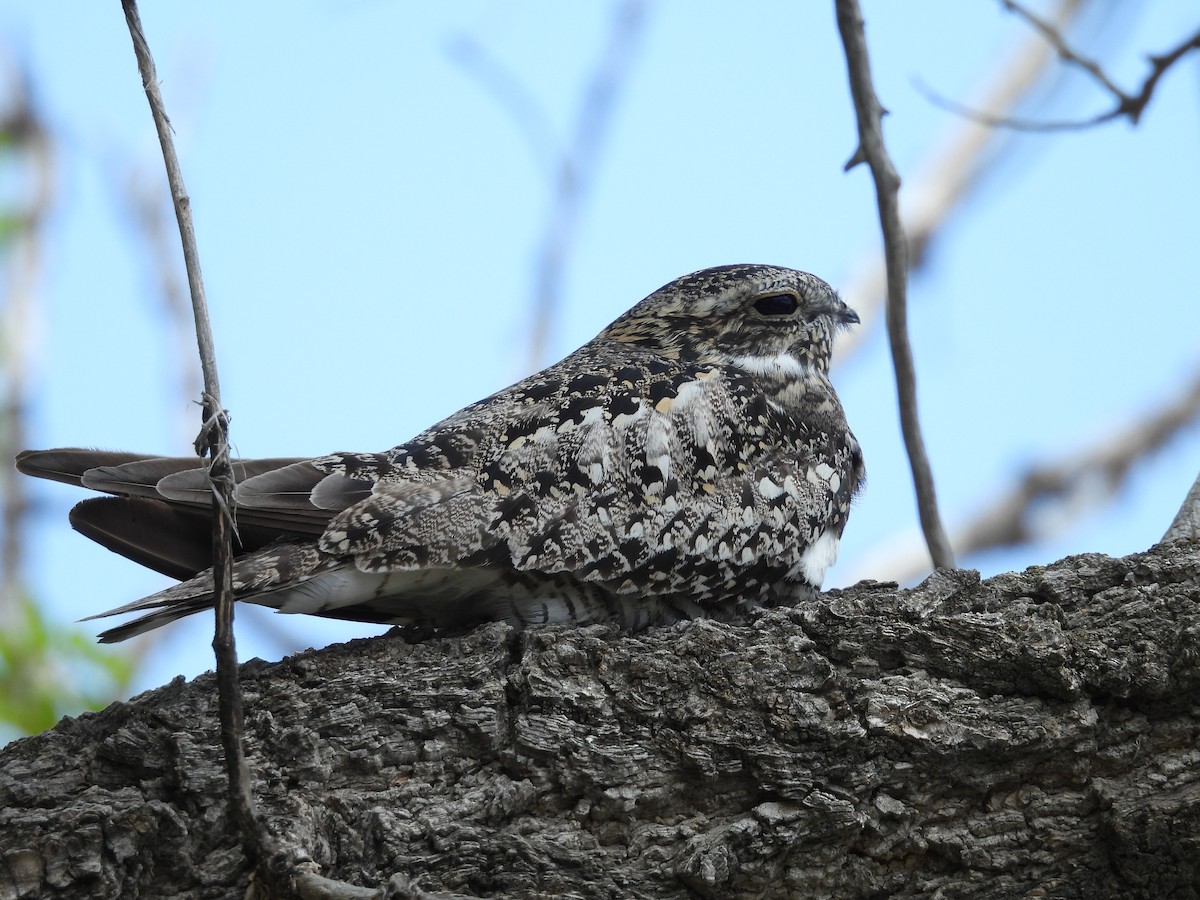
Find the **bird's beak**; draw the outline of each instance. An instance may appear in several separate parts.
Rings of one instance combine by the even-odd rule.
[[[840,296],[835,292],[831,292],[821,297],[812,310],[812,314],[828,316],[835,328],[843,328],[860,324],[860,319],[857,313],[843,302]]]
[[[852,325],[860,324],[860,319],[856,311],[847,306],[839,299],[835,298],[826,311],[837,327],[848,327]]]

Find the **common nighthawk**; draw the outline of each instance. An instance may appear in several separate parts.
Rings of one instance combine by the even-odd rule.
[[[696,271],[655,291],[562,361],[459,411],[409,441],[382,453],[339,452],[313,459],[237,460],[236,512],[240,542],[233,575],[235,597],[284,611],[369,622],[453,627],[497,619],[515,624],[615,622],[630,629],[702,616],[728,617],[752,607],[792,602],[816,592],[836,554],[851,503],[864,474],[861,453],[827,375],[832,341],[838,328],[859,320],[824,281],[805,272],[760,265],[736,265]],[[105,613],[146,613],[101,635],[102,642],[119,641],[211,606],[210,493],[199,460],[81,449],[26,451],[16,458],[20,471],[112,494],[83,501],[70,512],[73,527],[106,547],[183,583]]]

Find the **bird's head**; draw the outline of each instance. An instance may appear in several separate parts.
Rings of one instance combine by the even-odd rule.
[[[815,275],[776,266],[744,264],[704,269],[674,280],[645,298],[604,330],[599,336],[652,349],[671,358],[738,366],[758,373],[775,366],[787,369],[798,367],[828,372],[833,337],[838,328],[859,322],[857,314],[843,303],[831,287]]]

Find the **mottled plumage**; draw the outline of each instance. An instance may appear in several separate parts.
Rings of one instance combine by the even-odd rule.
[[[612,621],[631,628],[705,615],[727,617],[747,608],[789,602],[816,591],[834,558],[853,496],[863,478],[862,455],[827,376],[833,334],[858,317],[816,276],[775,266],[741,265],[697,271],[654,292],[564,360],[460,411],[410,440],[382,453],[335,453],[317,458],[238,461],[237,518],[241,544],[233,575],[236,597],[278,609],[363,621],[450,627],[500,618],[517,624]],[[101,615],[139,611],[146,615],[103,633],[101,640],[118,641],[212,605],[209,539],[210,494],[197,460],[66,448],[22,453],[16,463],[22,472],[81,485],[113,495],[82,501],[70,516],[79,531],[137,562],[183,580],[181,584]]]

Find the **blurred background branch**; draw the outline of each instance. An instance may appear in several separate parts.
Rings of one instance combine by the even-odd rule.
[[[1046,542],[1100,509],[1125,489],[1139,467],[1200,422],[1200,368],[1178,393],[1170,394],[1144,414],[1127,420],[1112,434],[1058,460],[1029,463],[1003,492],[990,499],[953,530],[949,536],[957,554],[965,557],[996,549]],[[876,575],[905,583],[923,576],[929,563],[911,535],[892,538],[879,546],[863,576]],[[1177,519],[1181,521],[1180,529],[1186,528],[1191,509],[1186,504]]]
[[[1162,404],[1129,421],[1115,433],[1089,447],[1060,461],[1031,464],[1004,495],[994,499],[957,530],[954,544],[961,554],[971,554],[998,547],[1033,543],[1112,498],[1127,482],[1136,465],[1162,449],[1184,429],[1195,425],[1200,418],[1200,368],[1189,385]]]
[[[613,10],[608,38],[580,96],[573,131],[566,142],[557,142],[541,104],[532,92],[472,38],[461,34],[450,46],[453,57],[507,110],[527,141],[535,158],[544,170],[552,190],[551,205],[536,253],[534,293],[530,321],[528,368],[532,372],[549,363],[548,348],[561,312],[564,269],[577,234],[583,205],[592,186],[625,84],[631,75],[634,58],[644,27],[650,0],[621,0]]]
[[[173,225],[169,194],[163,191],[162,171],[140,164],[130,164],[127,157],[112,159],[112,184],[117,201],[129,215],[131,237],[142,241],[137,256],[145,263],[165,329],[164,345],[171,347],[166,357],[175,367],[174,378],[177,394],[181,400],[180,431],[189,438],[195,433],[195,410],[190,406],[201,393],[202,381],[193,356],[195,342],[191,310],[178,240]]]
[[[0,555],[0,742],[15,734],[38,732],[47,728],[64,715],[108,704],[113,696],[126,691],[135,670],[127,656],[96,646],[90,632],[48,616],[31,590],[27,556],[31,521],[35,508],[22,479],[11,465],[11,459],[27,445],[34,364],[39,344],[39,303],[47,254],[45,249],[47,222],[56,202],[58,172],[53,138],[37,106],[31,73],[18,60],[0,50],[0,183],[5,189],[0,195],[0,284],[3,290],[0,311],[0,505],[3,531]]]
[[[26,442],[31,363],[35,345],[34,330],[36,298],[44,259],[43,226],[54,199],[54,165],[50,137],[35,111],[28,75],[9,57],[1,57],[0,62],[4,69],[3,110],[0,114],[0,151],[4,167],[20,174],[10,182],[21,185],[20,195],[2,198],[6,208],[0,210],[0,250],[3,254],[4,295],[1,361],[3,368],[3,397],[0,412],[0,459],[11,460]],[[0,499],[3,505],[3,547],[0,559],[0,597],[15,597],[24,583],[23,526],[29,504],[24,482],[10,465],[0,465]]]
[[[959,116],[950,121],[947,134],[933,144],[905,178],[901,194],[901,217],[908,242],[910,269],[920,270],[929,249],[939,235],[990,179],[995,179],[1010,156],[1011,135],[975,119]],[[976,105],[986,118],[1005,119],[1056,78],[1055,53],[1037,34],[1025,32],[997,62],[987,76]],[[837,361],[849,360],[862,346],[882,312],[886,295],[886,272],[883,254],[873,250],[853,265],[841,293],[845,301],[858,312],[864,325],[844,335],[835,352]],[[1049,18],[1058,28],[1068,27],[1090,5],[1084,0],[1059,0]]]
[[[1082,130],[1127,117],[1132,125],[1138,124],[1164,74],[1189,53],[1200,49],[1200,30],[1160,54],[1147,55],[1151,70],[1135,93],[1127,93],[1113,81],[1098,62],[1075,51],[1064,36],[1064,23],[1060,20],[1041,18],[1016,0],[1000,0],[1004,8],[1028,23],[1037,35],[1054,51],[1063,63],[1087,73],[1099,87],[1114,98],[1115,105],[1107,111],[1080,120],[1058,121],[1045,121],[1001,115],[961,105],[931,92],[927,93],[932,102],[982,124],[1022,131],[1047,132]]]

